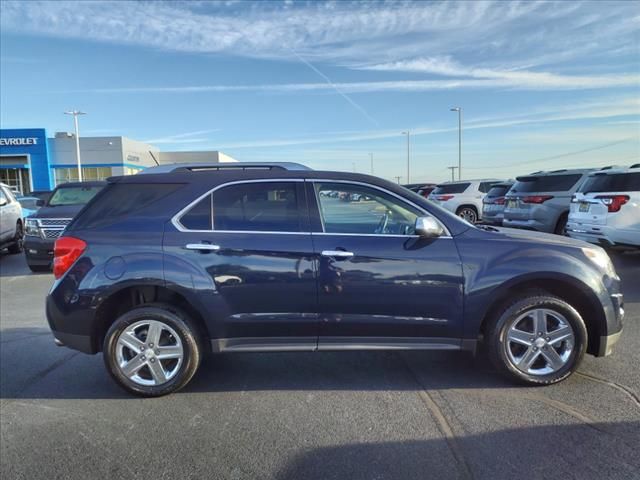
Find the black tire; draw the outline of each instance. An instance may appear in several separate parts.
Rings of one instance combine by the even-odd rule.
[[[577,310],[563,300],[545,292],[531,292],[520,297],[498,309],[488,325],[485,341],[489,357],[497,369],[511,380],[529,385],[549,385],[560,382],[570,376],[578,367],[586,350],[588,338],[587,330],[584,322]],[[573,330],[573,348],[567,358],[566,363],[556,371],[546,374],[530,374],[518,368],[511,359],[508,349],[511,348],[507,339],[507,334],[514,321],[527,312],[536,309],[544,309],[559,313]],[[535,331],[531,334],[535,339]]]
[[[47,265],[36,265],[30,264],[27,262],[28,267],[31,271],[32,272],[37,273],[44,272],[48,272],[52,269]]]
[[[558,235],[566,235],[566,227],[568,220],[568,213],[565,213],[560,216],[555,228],[554,233]]]
[[[135,308],[119,317],[111,326],[105,336],[103,344],[103,358],[107,369],[117,384],[127,391],[140,396],[153,397],[165,395],[179,390],[189,382],[196,372],[201,362],[204,350],[198,328],[190,318],[183,312],[167,305],[154,305]],[[144,320],[153,320],[161,322],[173,329],[179,337],[183,348],[182,362],[175,375],[165,383],[158,385],[142,385],[128,378],[122,371],[117,362],[116,350],[118,338],[125,329],[135,323]]]
[[[474,206],[468,205],[464,205],[459,207],[456,211],[456,215],[474,224],[478,222],[479,218],[478,211]]]
[[[23,231],[22,222],[18,221],[16,224],[16,230],[13,243],[8,247],[9,254],[20,254],[23,250]]]

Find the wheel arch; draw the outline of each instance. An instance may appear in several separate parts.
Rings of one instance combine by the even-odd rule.
[[[171,311],[175,312],[183,311],[192,319],[202,338],[206,349],[209,345],[209,333],[203,316],[199,310],[180,292],[158,283],[156,284],[146,284],[126,285],[112,292],[97,305],[93,330],[91,337],[94,351],[97,352],[101,351],[104,338],[109,328],[118,317],[136,307],[165,305]]]
[[[528,276],[519,277],[506,282],[496,287],[486,304],[481,320],[479,331],[480,335],[484,335],[488,323],[502,306],[511,299],[528,291],[543,291],[562,299],[571,305],[578,311],[585,323],[588,335],[587,353],[597,356],[599,349],[601,336],[606,335],[607,328],[605,315],[597,295],[585,284],[579,280],[567,275],[556,275],[534,277]]]

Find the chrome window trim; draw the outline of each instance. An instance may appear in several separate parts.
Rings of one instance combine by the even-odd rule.
[[[327,233],[325,229],[324,222],[320,205],[319,195],[315,187],[315,183],[337,183],[357,185],[374,189],[395,197],[395,198],[434,219],[435,219],[447,234],[437,238],[452,238],[451,234],[447,227],[435,216],[421,207],[399,195],[382,187],[368,183],[356,181],[348,180],[314,179],[308,179],[313,185],[313,190],[316,197],[316,201],[320,215],[323,232],[320,234],[327,235],[365,236],[389,237],[422,238],[418,235],[381,234],[338,233]],[[316,232],[312,233],[316,235],[320,233]]]
[[[240,180],[223,183],[202,194],[183,208],[171,218],[171,222],[178,231],[186,233],[263,234],[298,235],[325,235],[400,238],[423,238],[418,235],[378,234],[338,233],[328,233],[324,231],[324,221],[321,217],[323,232],[312,232],[311,229],[307,232],[267,231],[239,230],[215,230],[213,214],[214,208],[212,194],[216,191],[225,187],[240,184],[263,183],[310,182],[313,187],[314,193],[320,214],[320,205],[317,192],[315,188],[315,183],[340,183],[357,185],[375,189],[392,196],[404,203],[409,205],[428,216],[433,217],[442,227],[446,234],[437,238],[446,239],[451,239],[452,237],[446,225],[428,211],[421,207],[397,194],[386,189],[369,183],[347,180],[317,179],[287,178],[275,178],[273,179],[262,179]],[[194,230],[188,229],[181,224],[179,220],[183,215],[207,195],[211,195],[211,217],[212,230]]]

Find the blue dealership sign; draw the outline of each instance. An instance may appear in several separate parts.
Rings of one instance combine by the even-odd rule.
[[[33,129],[0,129],[0,168],[29,168],[33,190],[49,190],[53,188],[50,165],[48,145],[45,129],[39,128]],[[11,164],[12,160],[5,157],[21,157],[26,155],[27,163],[17,161]]]

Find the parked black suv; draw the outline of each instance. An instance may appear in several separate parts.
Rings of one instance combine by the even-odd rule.
[[[55,241],[77,213],[107,184],[102,181],[88,181],[86,182],[72,182],[59,185],[49,196],[47,200],[40,200],[37,204],[42,205],[37,212],[26,219],[25,225],[24,250],[28,267],[34,272],[50,270],[53,259],[53,250]]]
[[[122,387],[136,394],[155,396],[175,391],[189,382],[206,352],[243,352],[378,349],[462,350],[474,352],[481,338],[496,366],[513,379],[530,384],[551,384],[567,378],[577,367],[585,352],[598,356],[609,354],[622,329],[623,305],[619,279],[606,253],[601,248],[567,238],[534,232],[473,226],[401,186],[367,175],[280,168],[240,169],[218,170],[179,168],[171,172],[114,178],[69,225],[55,246],[54,272],[56,280],[46,301],[47,317],[57,343],[91,354],[102,351],[108,371]],[[343,202],[326,192],[361,196],[359,202]]]

